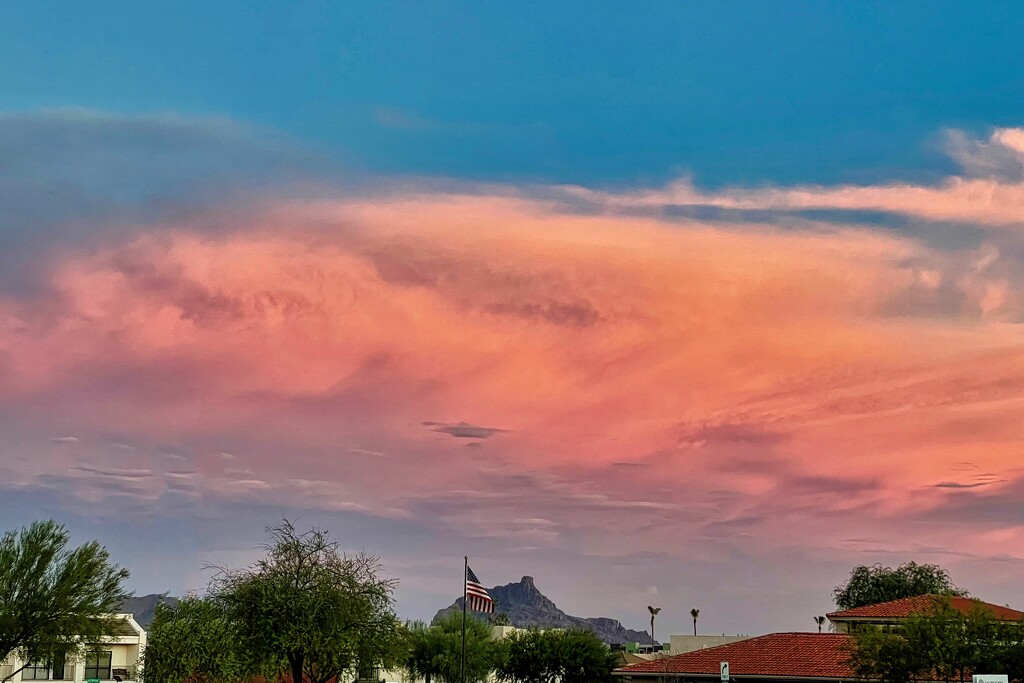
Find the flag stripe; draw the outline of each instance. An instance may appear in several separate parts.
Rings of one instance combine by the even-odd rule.
[[[467,565],[465,581],[466,601],[467,608],[476,611],[488,613],[493,613],[494,609],[494,604],[492,599],[473,571]]]

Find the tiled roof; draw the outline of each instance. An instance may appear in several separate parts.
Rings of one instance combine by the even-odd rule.
[[[939,599],[949,599],[953,608],[965,614],[969,613],[979,606],[988,609],[996,619],[1008,621],[1024,619],[1024,612],[970,598],[958,597],[945,598],[945,596],[923,595],[886,602],[830,613],[826,616],[831,620],[882,619],[892,619],[905,618],[915,614],[929,613]]]
[[[719,677],[721,661],[729,661],[731,676],[778,676],[800,678],[825,678],[848,679],[854,675],[847,663],[850,654],[845,648],[851,637],[844,634],[822,633],[774,633],[729,644],[713,647],[619,668],[615,672],[620,675],[646,674],[651,675],[686,674]]]

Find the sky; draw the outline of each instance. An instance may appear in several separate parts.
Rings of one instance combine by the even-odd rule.
[[[0,5],[0,511],[0,530],[51,517],[66,524],[77,542],[98,538],[130,572],[136,593],[203,591],[213,565],[245,566],[259,556],[267,527],[287,519],[328,529],[346,550],[380,556],[383,574],[396,579],[399,616],[426,619],[461,595],[463,555],[487,586],[534,576],[537,587],[572,615],[616,617],[633,629],[648,625],[647,605],[660,606],[658,634],[687,633],[694,606],[705,634],[817,630],[812,618],[832,609],[831,592],[857,564],[931,562],[947,568],[958,585],[991,602],[1020,606],[1024,550],[1024,31],[1024,10],[1017,3],[609,3],[37,2]]]

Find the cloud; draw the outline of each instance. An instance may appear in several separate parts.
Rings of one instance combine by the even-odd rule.
[[[474,425],[466,422],[454,423],[446,423],[424,422],[423,425],[427,427],[432,431],[446,434],[458,438],[487,439],[495,434],[508,431],[501,429]]]
[[[135,144],[90,179],[81,168],[68,176],[98,207],[79,224],[91,239],[57,240],[71,210],[47,214],[38,196],[25,205],[55,233],[29,260],[36,286],[0,289],[0,478],[6,491],[41,492],[79,514],[115,519],[149,511],[205,526],[259,507],[265,518],[286,511],[345,520],[372,541],[386,528],[410,547],[384,546],[405,562],[444,548],[460,561],[468,546],[499,568],[513,544],[540,566],[580,565],[595,575],[622,560],[621,583],[637,596],[660,579],[645,566],[698,566],[743,586],[743,599],[771,600],[770,589],[804,600],[807,585],[823,586],[823,596],[851,564],[878,556],[954,557],[970,578],[987,581],[985,558],[1018,557],[1020,519],[1008,513],[1018,489],[1024,381],[1024,238],[1015,230],[977,230],[987,210],[1010,211],[947,192],[979,181],[1013,189],[1012,135],[1005,131],[970,148],[970,174],[936,187],[816,188],[751,188],[705,193],[687,185],[644,193],[410,183],[357,194],[345,188],[302,199],[276,186],[246,203],[191,196],[207,171],[231,184],[265,159],[272,177],[279,157],[212,123],[79,121],[66,113],[40,124],[42,131],[76,130],[89,154]],[[830,214],[792,217],[807,204],[839,209],[856,207],[970,218],[944,227],[957,239],[941,240]],[[182,172],[167,194],[187,207],[178,211],[124,211],[116,207],[148,202],[142,180],[118,197],[117,179],[135,169],[152,141],[153,179]],[[231,141],[190,179],[198,142],[174,172],[177,137]],[[734,213],[677,215],[664,210],[667,203],[711,203]],[[776,561],[779,585],[763,587],[747,573]],[[40,184],[56,188],[64,173],[39,165]],[[438,574],[409,579],[442,596]],[[111,210],[119,229],[102,229]],[[215,543],[234,543],[228,530]]]
[[[948,177],[937,185],[930,186],[895,183],[885,185],[803,186],[795,187],[729,188],[714,192],[703,192],[697,188],[689,177],[684,177],[658,189],[621,193],[598,191],[575,187],[564,188],[568,196],[612,209],[662,209],[686,207],[707,207],[727,211],[752,212],[876,212],[908,216],[930,221],[947,221],[994,227],[1019,226],[1023,223],[1024,195],[1024,128],[1004,128],[994,130],[986,141],[978,141],[959,131],[948,132],[948,152],[963,167],[964,175]]]

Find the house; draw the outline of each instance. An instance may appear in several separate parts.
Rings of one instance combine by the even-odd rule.
[[[720,662],[728,662],[731,679],[752,683],[784,680],[799,681],[850,681],[856,678],[846,662],[849,656],[845,648],[851,639],[850,635],[829,633],[772,633],[718,646],[705,648],[646,662],[626,666],[616,670],[615,675],[631,681],[640,681],[667,677],[687,681],[719,681],[721,675]]]
[[[126,681],[136,679],[140,658],[146,643],[146,632],[135,620],[131,614],[119,614],[115,634],[94,645],[79,658],[65,657],[63,653],[58,653],[49,661],[32,663],[22,668],[23,663],[13,656],[0,666],[0,680],[23,681],[59,681],[80,682],[95,679],[102,681],[113,681],[117,677]]]
[[[669,654],[679,654],[737,642],[748,639],[752,636],[746,635],[670,635],[670,643]]]
[[[928,613],[940,600],[948,600],[951,607],[966,614],[978,609],[988,610],[996,619],[1003,621],[1018,621],[1024,619],[1024,612],[970,598],[948,598],[931,595],[923,595],[853,609],[833,612],[827,615],[835,632],[825,633],[774,633],[673,655],[665,658],[620,667],[613,673],[626,681],[639,682],[656,678],[667,678],[694,683],[722,680],[721,664],[727,661],[730,680],[742,683],[778,683],[782,681],[802,682],[845,683],[857,679],[847,662],[854,632],[861,628],[893,626],[916,614]]]
[[[923,595],[833,612],[826,615],[832,625],[833,630],[838,633],[849,633],[864,625],[887,626],[895,625],[913,615],[926,613],[941,601],[947,601],[952,608],[964,614],[968,614],[977,609],[987,610],[998,621],[1018,621],[1024,618],[1024,612],[972,598],[931,595]]]

